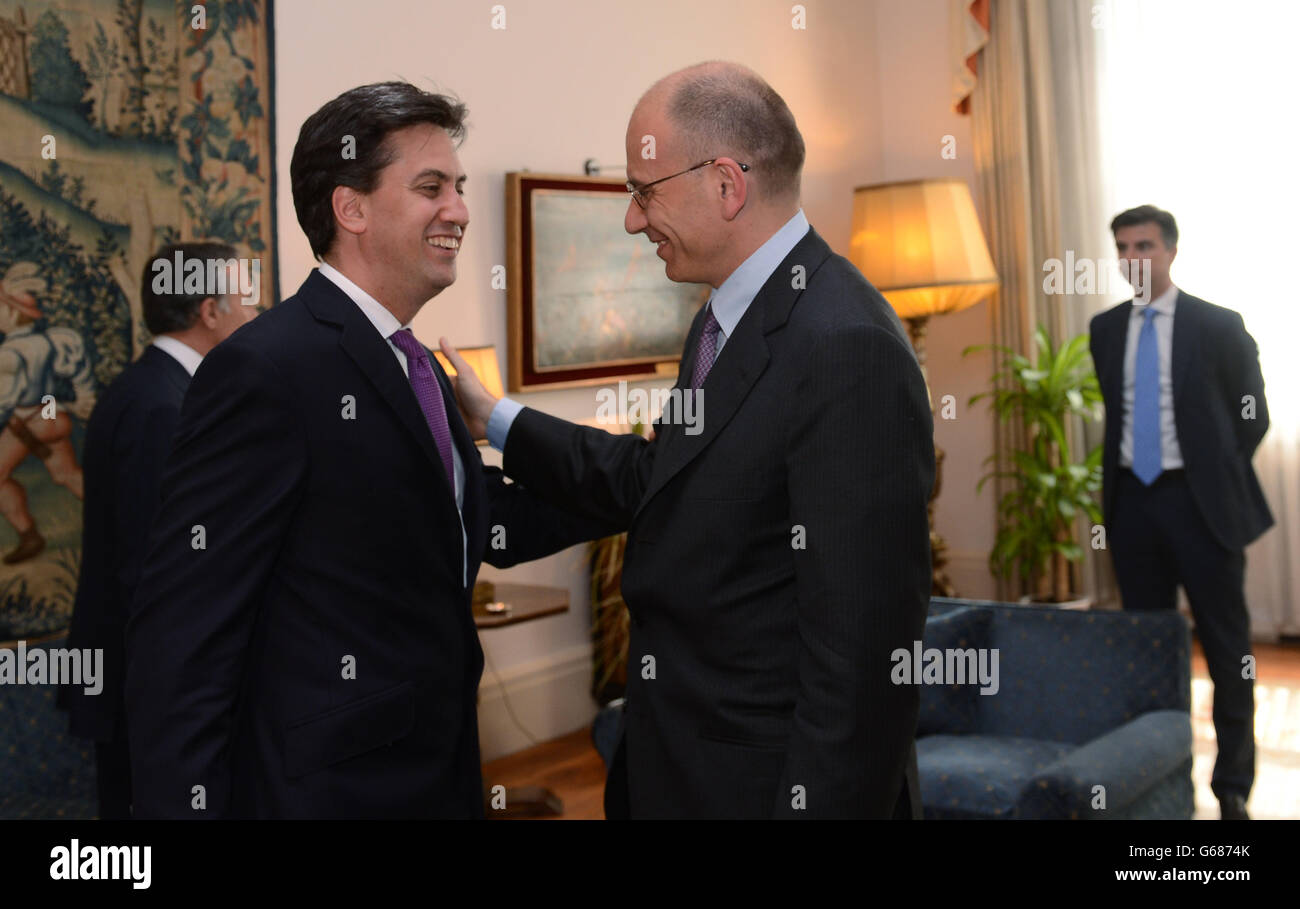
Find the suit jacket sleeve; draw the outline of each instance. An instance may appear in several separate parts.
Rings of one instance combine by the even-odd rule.
[[[884,329],[863,327],[827,333],[808,354],[808,369],[797,391],[800,407],[790,425],[787,471],[792,523],[805,527],[804,548],[795,550],[798,635],[798,692],[783,776],[773,813],[778,817],[890,817],[902,786],[920,707],[916,687],[891,683],[892,653],[900,647],[909,651],[923,631],[931,584],[927,503],[934,476],[932,423],[922,376],[912,353],[898,337]],[[796,785],[803,787],[807,806],[796,811],[793,802]]]
[[[1267,432],[1270,421],[1256,342],[1246,329],[1240,314],[1234,314],[1236,331],[1233,336],[1236,341],[1228,371],[1235,379],[1235,388],[1230,389],[1230,412],[1234,412],[1240,417],[1245,406],[1242,399],[1247,395],[1251,395],[1255,403],[1255,419],[1239,418],[1237,430],[1237,447],[1246,461],[1250,460]]]
[[[502,471],[495,467],[484,467],[483,471],[489,503],[489,530],[484,559],[494,567],[507,568],[519,563],[541,558],[582,542],[597,539],[624,531],[629,522],[584,517],[546,503],[521,484],[507,481]]]
[[[114,464],[119,468],[114,480],[113,500],[118,562],[114,567],[118,580],[128,594],[137,586],[152,523],[159,504],[161,480],[179,419],[179,409],[169,403],[150,407],[131,408],[116,428],[114,442]]]
[[[503,463],[507,474],[547,501],[583,517],[621,528],[628,527],[648,487],[656,446],[636,434],[616,435],[595,428],[576,425],[526,407],[516,417],[506,441]]]
[[[305,440],[284,380],[264,355],[226,343],[207,355],[188,391],[162,487],[162,501],[128,625],[126,698],[136,817],[218,818],[229,815],[232,778],[229,757],[236,699],[259,606],[302,490],[306,466]],[[199,785],[207,806],[196,811]]]

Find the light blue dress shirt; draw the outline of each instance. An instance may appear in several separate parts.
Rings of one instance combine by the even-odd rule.
[[[722,285],[716,289],[709,302],[720,327],[717,342],[717,357],[721,354],[724,344],[758,293],[777,268],[809,230],[810,225],[801,209],[727,277]],[[491,447],[503,452],[511,425],[524,406],[508,398],[502,398],[494,407],[487,425],[487,438]]]

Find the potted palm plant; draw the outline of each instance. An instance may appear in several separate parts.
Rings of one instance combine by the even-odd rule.
[[[629,634],[629,613],[621,594],[622,563],[627,541],[626,532],[594,541],[589,544],[591,583],[593,663],[592,696],[602,705],[623,695],[625,689]]]
[[[621,592],[622,570],[628,534],[621,533],[590,542],[588,550],[591,586],[593,662],[592,696],[602,705],[623,696],[626,684],[630,616]],[[648,427],[639,420],[631,425],[631,431],[646,437]],[[653,438],[652,429],[647,436]]]
[[[1035,332],[1036,359],[997,345],[974,345],[963,350],[963,357],[976,350],[993,349],[1003,357],[992,379],[993,389],[970,397],[969,405],[988,397],[991,409],[1003,423],[1015,421],[1022,425],[1024,445],[1000,460],[996,454],[985,460],[991,467],[976,486],[979,492],[987,481],[998,476],[1013,481],[997,505],[998,531],[989,559],[990,569],[1002,579],[1017,575],[1031,602],[1078,605],[1071,579],[1071,563],[1081,560],[1084,552],[1076,537],[1077,519],[1083,513],[1095,526],[1103,520],[1095,499],[1102,485],[1101,445],[1077,461],[1065,428],[1070,414],[1089,420],[1099,419],[1102,397],[1090,355],[1087,334],[1081,334],[1055,347],[1042,325]]]

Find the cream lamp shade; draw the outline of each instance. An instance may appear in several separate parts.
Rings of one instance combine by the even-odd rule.
[[[503,397],[504,393],[499,365],[495,348],[490,346],[467,348],[458,348],[458,352],[471,367],[485,387],[496,397]],[[458,373],[441,351],[435,349],[434,353],[440,363],[449,376],[454,376]]]
[[[996,289],[998,281],[966,182],[956,178],[939,178],[863,186],[855,189],[850,259],[861,272],[885,296],[901,319],[916,319],[961,310],[982,301]]]

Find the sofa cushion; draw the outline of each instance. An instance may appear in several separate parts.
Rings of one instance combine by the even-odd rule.
[[[1073,750],[1071,745],[1042,740],[978,735],[933,735],[917,741],[917,757],[925,818],[975,818],[1004,819],[1014,817],[1015,806],[1023,790],[1033,777]]]
[[[939,734],[966,735],[976,732],[979,685],[969,684],[921,685],[917,737]],[[964,607],[927,618],[923,635],[923,649],[935,648],[941,650],[979,648],[985,646],[992,615],[988,610],[971,607]]]
[[[1177,772],[1192,758],[1193,736],[1189,713],[1167,710],[1149,712],[1077,748],[1039,773],[1022,793],[1015,815],[1024,818],[1078,818],[1101,819],[1119,814],[1162,780]]]

